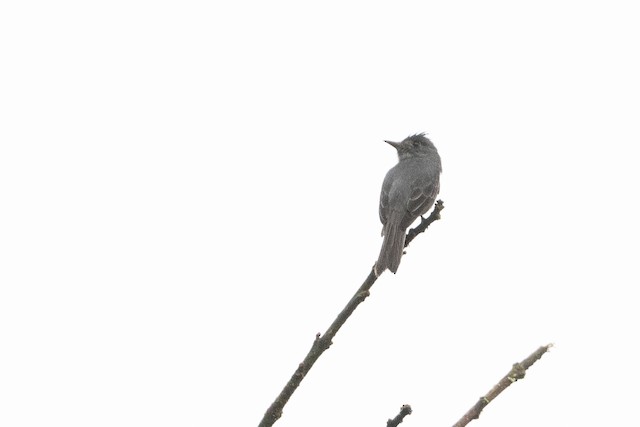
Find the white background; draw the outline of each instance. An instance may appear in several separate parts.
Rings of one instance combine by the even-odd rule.
[[[407,402],[415,409],[403,426],[450,426],[517,362],[550,341],[556,346],[484,411],[476,426],[630,425],[637,421],[638,344],[638,156],[640,103],[639,16],[630,1],[478,2],[169,2],[165,1],[55,2],[5,1],[0,8],[0,426],[255,426],[308,350],[317,332],[324,331],[367,275],[381,244],[377,204],[382,177],[396,161],[394,150],[382,142],[425,130],[440,150],[444,168],[440,197],[446,202],[443,218],[411,244],[397,275],[384,274],[291,399],[278,426],[383,425]]]

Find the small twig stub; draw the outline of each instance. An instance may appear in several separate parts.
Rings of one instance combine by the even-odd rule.
[[[394,418],[387,421],[387,427],[397,427],[403,420],[406,416],[411,414],[412,413],[412,409],[410,405],[403,405],[400,410],[399,414]]]

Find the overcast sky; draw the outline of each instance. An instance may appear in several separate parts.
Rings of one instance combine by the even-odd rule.
[[[440,198],[446,203],[441,219],[410,245],[396,276],[386,272],[297,390],[276,426],[382,426],[407,403],[415,410],[402,426],[451,426],[517,362],[545,343],[556,346],[485,410],[475,426],[631,425],[638,420],[638,253],[638,157],[640,104],[639,15],[631,1],[285,2],[128,1],[5,1],[0,11],[0,426],[255,426],[307,352],[317,332],[323,332],[369,273],[381,245],[378,198],[384,173],[397,162],[394,150],[382,142],[425,131],[439,149],[443,164]]]

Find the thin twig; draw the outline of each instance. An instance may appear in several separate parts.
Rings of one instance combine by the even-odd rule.
[[[363,302],[369,295],[369,290],[373,285],[377,279],[374,268],[372,268],[370,273],[363,283],[326,331],[323,335],[317,333],[311,348],[305,358],[298,366],[296,370],[276,399],[269,407],[259,425],[259,427],[270,427],[281,417],[283,408],[321,354],[331,346],[332,340],[338,331],[361,302]],[[411,230],[407,236],[407,244],[418,234],[424,231],[433,222],[440,219],[440,211],[444,208],[443,201],[438,201],[434,209],[428,218],[423,218],[420,224],[416,228]],[[412,237],[408,236],[413,233]]]
[[[492,401],[503,391],[513,383],[520,379],[524,378],[526,370],[544,355],[553,345],[550,344],[539,348],[529,356],[521,362],[513,364],[512,368],[507,375],[500,380],[485,396],[481,397],[477,403],[453,426],[456,427],[461,427],[465,426],[474,419],[479,418],[480,414],[484,408]]]
[[[387,422],[387,427],[396,427],[402,422],[405,417],[406,416],[411,414],[412,412],[412,408],[408,405],[403,405],[400,410],[399,414],[393,419],[389,419]]]
[[[405,239],[405,247],[407,247],[412,240],[419,234],[425,231],[430,224],[436,220],[440,219],[440,213],[444,208],[444,204],[442,200],[438,200],[435,204],[432,212],[428,218],[421,217],[421,221],[419,225],[414,228],[409,230]]]

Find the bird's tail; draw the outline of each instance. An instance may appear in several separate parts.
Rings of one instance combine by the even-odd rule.
[[[375,272],[377,277],[387,269],[388,269],[395,274],[399,266],[401,258],[403,254],[405,239],[405,231],[399,227],[400,218],[394,218],[393,213],[384,226],[382,233],[384,238],[378,260],[375,266]]]

